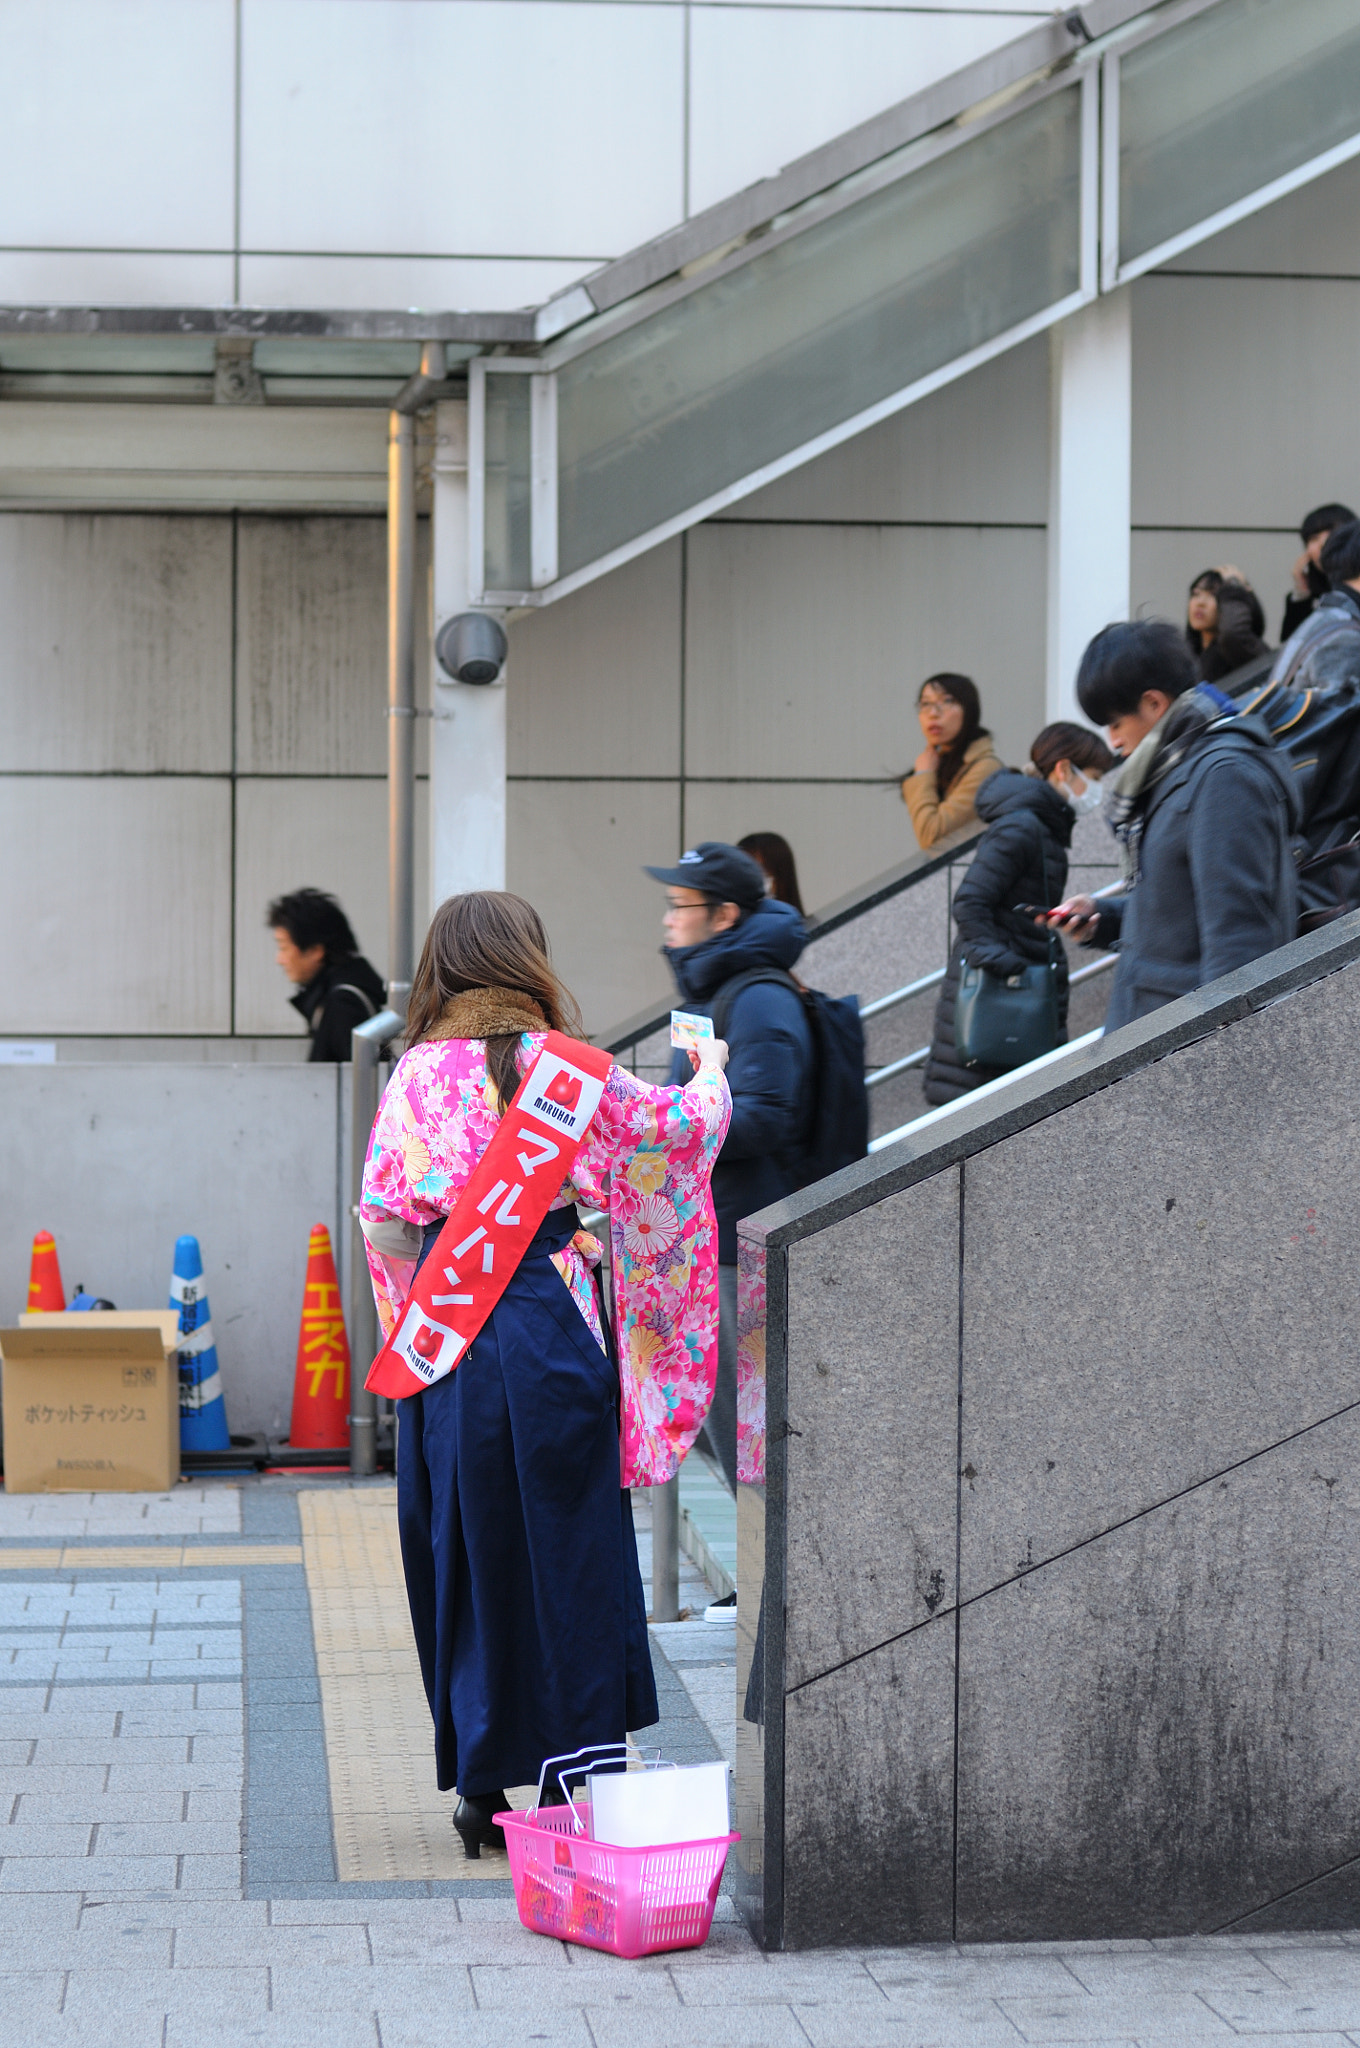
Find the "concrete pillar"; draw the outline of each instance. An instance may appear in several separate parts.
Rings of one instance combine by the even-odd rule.
[[[1105,624],[1128,618],[1130,599],[1131,448],[1131,348],[1129,294],[1126,287],[1093,303],[1050,330],[1051,369],[1047,645],[1047,720],[1082,718],[1075,699],[1075,674],[1087,643]]]
[[[469,889],[504,889],[506,873],[506,712],[505,673],[492,685],[465,685],[451,682],[435,662],[433,672],[430,768],[431,905]],[[432,544],[434,637],[445,620],[469,608],[468,526],[468,446],[466,401],[454,400],[437,404],[433,486]]]

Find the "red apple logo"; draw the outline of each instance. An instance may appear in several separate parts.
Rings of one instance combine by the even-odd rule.
[[[581,1092],[581,1080],[564,1068],[558,1071],[544,1091],[545,1099],[569,1111],[574,1111],[579,1103]]]
[[[412,1347],[418,1355],[431,1364],[437,1359],[443,1340],[443,1332],[425,1324],[420,1324],[411,1338]]]

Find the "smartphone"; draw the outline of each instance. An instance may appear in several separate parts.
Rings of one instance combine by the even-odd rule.
[[[1013,908],[1013,914],[1032,920],[1052,920],[1056,914],[1046,907],[1032,904],[1015,904]]]

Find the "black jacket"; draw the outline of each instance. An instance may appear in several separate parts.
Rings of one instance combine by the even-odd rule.
[[[1360,594],[1345,583],[1322,596],[1302,624],[1280,650],[1271,673],[1271,680],[1284,680],[1300,690],[1311,688],[1324,689],[1360,676]]]
[[[1275,749],[1264,720],[1243,715],[1209,731],[1151,793],[1145,815],[1138,885],[1125,897],[1102,904],[1099,928],[1091,943],[1104,948],[1117,942],[1120,954],[1104,1029],[1111,1031],[1291,941],[1296,933],[1298,883],[1290,842],[1297,827],[1297,799],[1288,765]]]
[[[1048,957],[1050,941],[1034,921],[1016,915],[1017,903],[1051,907],[1062,900],[1067,880],[1069,847],[1075,822],[1074,808],[1048,782],[1010,770],[993,775],[977,793],[977,811],[988,827],[953,901],[958,935],[936,1006],[930,1055],[924,1071],[924,1095],[936,1107],[995,1077],[996,1069],[962,1066],[954,1042],[954,1005],[962,959],[1004,976]],[[1060,1017],[1065,1027],[1067,1004],[1067,966],[1059,944]]]
[[[1303,598],[1291,591],[1285,603],[1280,632],[1281,645],[1287,641],[1313,612],[1317,603],[1331,588],[1329,579],[1317,564],[1308,560],[1305,572],[1310,594]]]
[[[759,983],[738,994],[726,1025],[730,1053],[727,1074],[733,1105],[731,1123],[713,1174],[712,1189],[718,1226],[720,1263],[737,1263],[736,1222],[791,1192],[811,1107],[812,1039],[801,997],[785,984]],[[736,926],[694,947],[665,950],[685,1009],[711,1015],[722,984],[755,968],[793,968],[808,940],[802,919],[791,906],[768,898]],[[686,1052],[676,1052],[670,1079],[683,1085],[694,1073]]]
[[[378,1013],[386,1005],[385,985],[366,958],[354,955],[324,965],[319,974],[289,1000],[305,1019],[312,1039],[309,1062],[344,1062],[350,1060],[352,1029]]]

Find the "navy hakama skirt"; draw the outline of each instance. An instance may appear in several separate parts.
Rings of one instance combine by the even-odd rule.
[[[452,1374],[398,1404],[398,1517],[405,1575],[416,1642],[433,1720],[439,1789],[477,1795],[536,1781],[543,1758],[622,1737],[659,1719],[629,1493],[621,1489],[617,1376],[548,1255],[571,1241],[561,1210],[550,1213],[486,1324]],[[443,1224],[426,1231],[427,1252]]]

